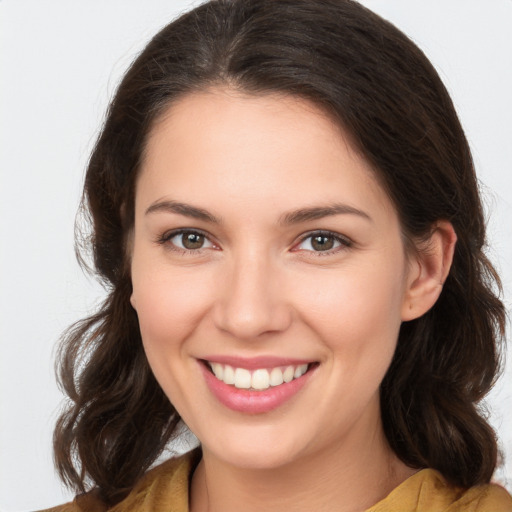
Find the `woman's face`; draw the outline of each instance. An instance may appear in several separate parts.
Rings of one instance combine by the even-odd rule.
[[[172,106],[151,132],[136,191],[136,211],[132,253],[133,305],[138,315],[145,351],[156,378],[174,406],[206,450],[228,463],[245,467],[276,467],[357,439],[363,442],[380,428],[379,387],[393,356],[411,279],[396,211],[366,162],[339,129],[315,107],[302,99],[274,95],[248,96],[229,90],[216,89],[189,95]]]

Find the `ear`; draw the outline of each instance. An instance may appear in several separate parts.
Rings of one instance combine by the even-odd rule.
[[[125,264],[128,268],[127,269],[131,276],[131,269],[134,241],[134,227],[128,230],[126,234],[125,247]],[[137,310],[136,305],[136,300],[134,296],[135,292],[133,290],[133,280],[132,283],[132,292],[130,296],[130,301],[131,305],[135,311]],[[121,207],[121,214],[125,216],[125,203]]]
[[[407,286],[402,307],[402,321],[408,321],[418,318],[427,312],[435,303],[440,295],[452,263],[457,237],[452,224],[447,221],[438,221],[433,228],[432,233],[428,240],[422,243],[417,253],[411,260],[407,280]]]

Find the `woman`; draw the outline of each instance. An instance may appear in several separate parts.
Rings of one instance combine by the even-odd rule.
[[[469,149],[449,96],[427,59],[402,33],[355,2],[339,0],[242,0],[209,2],[186,14],[159,32],[129,69],[117,92],[87,169],[84,200],[93,222],[93,248],[97,273],[112,287],[101,312],[73,327],[61,349],[61,380],[73,403],[60,419],[55,432],[55,457],[62,478],[83,493],[64,510],[327,510],[512,510],[512,500],[502,488],[488,484],[498,460],[495,435],[477,408],[498,372],[498,345],[504,334],[504,308],[494,291],[499,279],[484,255],[485,226]],[[198,437],[201,448],[146,472],[170,440],[179,433],[181,419]]]

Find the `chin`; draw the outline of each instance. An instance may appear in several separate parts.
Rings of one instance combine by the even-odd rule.
[[[254,445],[252,448],[247,446],[243,447],[243,450],[225,450],[215,455],[219,458],[222,458],[223,461],[231,466],[249,470],[273,470],[287,465],[295,461],[297,457],[295,454],[270,447],[263,449],[259,446]]]
[[[287,465],[299,459],[303,455],[307,442],[301,442],[298,435],[290,436],[272,426],[264,427],[260,424],[259,427],[238,428],[236,432],[230,432],[223,436],[218,436],[209,442],[202,443],[203,449],[209,452],[217,458],[232,466],[247,469],[276,469]],[[296,430],[293,434],[299,434]]]

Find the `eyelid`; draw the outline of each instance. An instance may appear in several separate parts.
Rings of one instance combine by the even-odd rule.
[[[219,249],[218,244],[212,239],[213,237],[207,232],[197,228],[178,228],[166,231],[156,238],[155,243],[165,246],[170,250],[185,254],[200,254],[203,250],[210,249]],[[203,236],[212,245],[207,247],[203,247],[196,249],[188,249],[177,246],[170,241],[175,237],[186,233],[191,233]]]
[[[316,256],[328,255],[336,253],[344,249],[352,247],[354,242],[346,236],[339,233],[327,230],[314,230],[300,236],[299,241],[292,246],[292,251],[302,251],[310,253]],[[339,246],[323,251],[317,251],[306,249],[299,249],[298,247],[307,240],[316,236],[321,236],[330,237],[340,244]]]
[[[214,249],[219,250],[220,248],[209,233],[201,229],[195,228],[179,228],[166,231],[156,238],[155,243],[166,246],[170,250],[185,254],[199,254],[208,249]],[[313,254],[316,256],[328,255],[336,253],[341,250],[349,248],[353,245],[353,241],[345,235],[339,233],[327,230],[313,230],[301,235],[298,240],[291,249],[292,252],[302,251]],[[169,242],[175,237],[185,233],[193,233],[203,236],[211,245],[207,247],[203,247],[196,249],[188,249],[180,247]],[[332,238],[340,244],[336,247],[323,251],[318,251],[306,249],[300,249],[299,246],[307,240],[316,236],[323,236]]]

